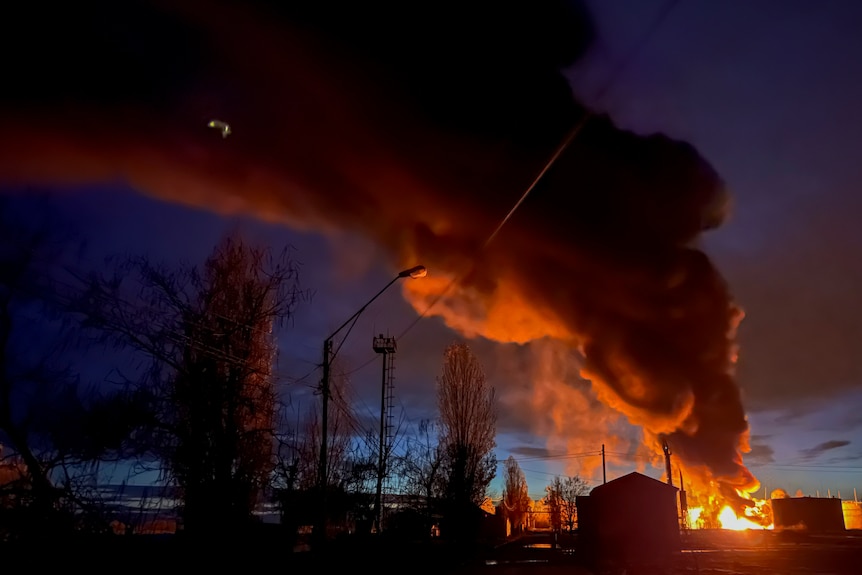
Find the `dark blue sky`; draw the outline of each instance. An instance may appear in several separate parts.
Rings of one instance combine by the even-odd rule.
[[[486,236],[519,196],[556,139],[554,119],[572,112],[563,101],[541,99],[557,92],[548,67],[561,62],[577,99],[595,112],[607,112],[618,126],[644,135],[656,132],[690,142],[715,169],[733,198],[730,218],[699,240],[746,314],[739,329],[738,384],[751,427],[753,452],[744,461],[769,489],[852,493],[862,474],[860,366],[855,352],[862,337],[859,259],[862,235],[858,228],[861,118],[855,111],[862,98],[862,80],[856,71],[862,54],[862,10],[856,2],[678,2],[641,45],[666,1],[588,1],[595,26],[593,41],[576,62],[565,30],[553,32],[542,49],[519,50],[520,43],[542,34],[504,30],[492,39],[511,38],[511,47],[475,57],[475,62],[493,64],[478,79],[455,67],[451,77],[434,70],[435,60],[420,50],[407,63],[396,58],[355,78],[357,68],[301,83],[272,76],[272,66],[291,64],[284,73],[300,76],[304,65],[326,69],[329,56],[306,60],[270,44],[268,55],[243,38],[260,23],[253,19],[222,30],[227,57],[223,78],[218,65],[200,66],[195,55],[210,45],[178,31],[169,42],[191,45],[183,58],[149,51],[150,38],[115,32],[142,62],[161,62],[141,78],[109,64],[118,76],[93,75],[93,85],[113,87],[102,103],[87,100],[96,90],[69,91],[70,115],[22,114],[20,102],[55,86],[44,78],[5,102],[3,153],[13,161],[0,162],[10,189],[50,174],[61,210],[89,237],[91,262],[107,252],[149,253],[154,258],[202,260],[223,232],[236,226],[275,245],[292,243],[302,264],[302,283],[316,293],[284,334],[279,369],[281,384],[299,402],[307,401],[318,375],[294,383],[318,364],[322,340],[410,259],[413,242],[431,256],[429,278],[449,276],[460,264],[422,246],[425,232],[401,230],[416,210],[434,238],[447,238],[445,219],[476,228],[472,235],[453,236],[452,250]],[[601,478],[599,458],[573,456],[608,445],[614,474],[648,463],[650,450],[640,447],[640,431],[596,399],[566,346],[502,344],[479,338],[471,340],[501,398],[498,457],[519,456],[535,497],[555,473],[584,471],[594,482]],[[459,335],[436,317],[426,317],[399,339],[395,403],[412,422],[433,414],[434,384],[445,345]],[[369,346],[378,331],[400,336],[418,315],[394,287],[362,316],[340,356],[350,370],[357,408],[371,420],[376,414],[380,369]],[[169,87],[143,99],[147,106],[130,113],[124,107],[152,77]],[[483,176],[509,148],[522,149],[523,167]],[[201,128],[212,115],[225,115],[235,132],[222,141]],[[502,284],[512,265],[493,251],[483,272]],[[501,76],[508,95],[491,104],[479,83]],[[404,111],[365,107],[381,94],[409,102]],[[458,190],[438,196],[462,217],[439,211],[426,185]],[[310,30],[344,31],[308,14],[294,16]],[[239,172],[227,147],[236,145],[257,169]],[[12,148],[43,151],[42,164],[22,162]],[[409,78],[418,92],[400,93],[386,82],[390,78]],[[475,191],[488,208],[476,213],[459,199]],[[536,239],[528,203],[517,232]],[[395,150],[397,168],[378,170],[378,159]],[[449,122],[463,131],[456,140],[435,132]],[[423,127],[430,135],[413,141],[401,125]],[[385,135],[365,128],[386,119],[395,127]],[[478,150],[473,159],[450,171],[451,160]],[[130,185],[81,184],[106,176]],[[432,106],[468,94],[463,107]],[[16,54],[21,63],[38,56],[36,47]],[[350,89],[329,104],[331,85]],[[332,166],[320,164],[321,150],[331,151]],[[54,127],[72,144],[58,147]],[[412,112],[430,106],[417,125]],[[451,146],[447,155],[434,149],[439,141]],[[516,104],[531,113],[508,114]],[[198,158],[225,162],[217,169]],[[260,189],[280,189],[272,200]],[[278,134],[293,129],[297,142]],[[56,182],[77,181],[73,190]],[[218,215],[248,211],[248,217]],[[161,114],[164,125],[148,125]],[[332,193],[333,185],[354,193]],[[61,79],[74,85],[74,73]]]

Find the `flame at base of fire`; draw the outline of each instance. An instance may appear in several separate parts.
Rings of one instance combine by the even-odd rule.
[[[719,529],[740,531],[749,530],[771,530],[774,526],[771,499],[760,499],[753,495],[760,487],[759,482],[747,471],[740,477],[715,477],[710,470],[704,467],[681,467],[680,478],[681,485],[683,470],[688,479],[688,485],[683,488],[686,493],[687,529]],[[748,479],[743,482],[738,479]]]
[[[711,521],[704,513],[704,507],[692,507],[688,509],[688,519],[689,527],[694,529],[715,528],[740,531],[745,530],[771,530],[775,527],[771,519],[771,506],[768,500],[751,499],[753,505],[745,509],[744,513],[740,516],[728,505],[724,505],[717,514],[717,519]]]

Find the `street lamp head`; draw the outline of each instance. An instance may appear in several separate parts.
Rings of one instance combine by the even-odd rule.
[[[401,271],[398,275],[399,278],[403,278],[408,277],[415,279],[421,278],[427,276],[427,270],[425,266],[420,265]]]
[[[393,278],[374,296],[349,318],[324,341],[322,370],[323,374],[321,382],[322,390],[323,415],[321,425],[321,440],[319,453],[318,474],[319,490],[322,495],[319,507],[321,511],[318,519],[320,523],[315,526],[314,533],[323,533],[326,528],[326,508],[327,448],[327,426],[328,400],[330,393],[330,369],[331,363],[338,351],[338,347],[333,354],[331,349],[333,337],[350,323],[356,320],[361,313],[384,292],[402,278],[410,277],[415,279],[424,277],[428,274],[425,266],[418,265],[400,272]],[[378,497],[380,488],[378,483]]]

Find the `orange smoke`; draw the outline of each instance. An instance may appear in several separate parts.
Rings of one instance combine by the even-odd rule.
[[[564,465],[566,475],[577,475],[589,481],[600,481],[602,476],[601,446],[605,445],[607,465],[630,463],[622,458],[624,453],[642,463],[645,452],[640,433],[625,422],[625,418],[618,412],[599,401],[589,383],[579,378],[580,357],[577,351],[560,341],[547,338],[533,341],[528,347],[520,348],[513,345],[500,346],[497,360],[498,370],[511,374],[518,374],[528,385],[513,386],[501,395],[502,411],[510,418],[516,419],[519,428],[528,428],[533,435],[547,438],[546,447],[549,452],[561,455],[555,462]]]
[[[355,231],[390,250],[393,265],[405,267],[421,262],[433,271],[425,281],[404,283],[405,295],[418,311],[440,316],[462,334],[515,343],[549,341],[580,353],[581,373],[559,377],[536,363],[531,404],[552,414],[542,427],[553,443],[580,450],[571,421],[597,414],[613,428],[613,410],[642,428],[650,448],[660,436],[670,443],[680,463],[711,492],[740,510],[757,481],[742,463],[749,429],[733,373],[736,327],[742,317],[724,281],[707,256],[693,246],[701,233],[722,223],[727,193],[715,170],[690,146],[663,135],[644,136],[619,129],[608,117],[593,117],[490,245],[483,244],[568,131],[585,112],[560,72],[581,56],[593,33],[587,18],[564,3],[483,6],[437,3],[417,22],[406,13],[389,14],[390,6],[363,6],[350,13],[225,1],[145,4],[131,1],[122,24],[102,21],[117,11],[87,13],[88,8],[74,8],[62,25],[42,36],[43,17],[28,6],[0,52],[8,59],[15,46],[36,40],[65,64],[41,61],[37,99],[21,62],[4,60],[8,88],[0,97],[0,185],[120,183],[159,198],[225,213],[246,213],[302,229]],[[227,138],[205,126],[213,117],[231,124]],[[593,397],[570,387],[583,377],[591,381]],[[95,43],[87,54],[75,54],[81,36]]]

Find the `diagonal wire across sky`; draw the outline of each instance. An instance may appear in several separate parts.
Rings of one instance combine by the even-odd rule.
[[[528,197],[555,164],[563,153],[579,135],[584,127],[595,114],[588,109],[569,130],[555,150],[515,203],[503,217],[481,246],[472,259],[473,265],[471,269],[461,275],[454,276],[447,285],[401,332],[396,339],[399,340],[406,336],[451,290],[473,271],[480,260],[481,255],[495,239]],[[596,93],[593,101],[599,101],[605,98],[610,89],[658,30],[678,4],[680,0],[667,0],[661,7],[653,20],[638,40],[618,62]],[[345,378],[365,368],[377,359],[376,354],[355,368],[343,373]],[[322,367],[319,363],[306,374],[294,380],[294,384],[304,381]],[[339,347],[347,336],[345,335]]]

